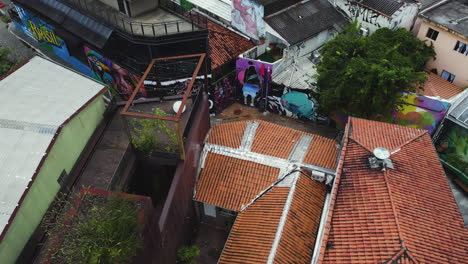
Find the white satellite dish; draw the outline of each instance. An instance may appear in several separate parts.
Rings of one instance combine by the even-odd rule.
[[[381,147],[378,147],[373,150],[373,152],[374,156],[378,159],[381,160],[385,160],[389,158],[390,156],[390,151],[385,148]]]
[[[182,103],[182,101],[176,101],[173,105],[173,110],[175,113],[179,113],[178,112]],[[184,113],[186,109],[186,107],[185,105],[182,111],[182,113]]]

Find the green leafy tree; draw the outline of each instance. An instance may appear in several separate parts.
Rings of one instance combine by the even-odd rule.
[[[10,49],[6,48],[0,48],[0,76],[2,76],[13,68],[15,64],[8,59],[8,55],[11,53]]]
[[[200,254],[200,250],[198,246],[194,245],[193,246],[187,247],[182,247],[178,249],[177,254],[178,262],[176,263],[185,264],[198,264],[198,262],[196,259]]]
[[[400,97],[401,92],[413,92],[425,82],[424,64],[436,55],[432,45],[428,46],[422,41],[416,38],[406,29],[391,30],[387,28],[379,29],[369,36],[360,36],[359,31],[359,25],[355,22],[345,28],[343,33],[324,45],[322,52],[322,58],[317,66],[316,83],[316,89],[321,109],[326,113],[334,112],[366,118],[377,117],[389,113],[394,109],[402,104]]]

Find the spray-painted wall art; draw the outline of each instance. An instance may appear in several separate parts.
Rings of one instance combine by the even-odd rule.
[[[254,39],[258,40],[260,36],[264,36],[264,23],[263,19],[264,11],[264,7],[261,5],[251,0],[233,0],[233,8],[231,11],[231,16],[232,20],[231,22],[232,26],[236,28],[245,34]]]
[[[435,145],[441,159],[446,163],[447,163],[460,173],[464,175],[459,175],[461,180],[468,186],[468,129],[457,124],[451,121],[447,120],[444,124],[441,135]]]
[[[209,94],[210,96],[210,113],[214,114],[219,113],[226,108],[236,100],[237,95],[238,91],[236,89],[236,73],[237,72],[233,71],[215,82],[211,86],[211,90]]]
[[[96,80],[106,83],[110,87],[111,91],[114,95],[118,95],[121,99],[126,100],[128,99],[134,90],[137,84],[136,77],[132,74],[115,63],[99,54],[99,53],[84,45],[84,50],[90,68],[91,68],[93,76]],[[146,97],[146,93],[143,88],[142,92],[142,96]]]
[[[290,90],[286,88],[282,91],[270,90],[266,104],[266,109],[270,112],[294,118],[316,121],[320,120],[323,121],[329,120],[327,118],[319,115],[317,111],[318,109],[318,104],[316,100],[310,94],[299,91]]]
[[[387,16],[377,10],[368,7],[364,5],[358,1],[350,0],[336,0],[336,5],[346,13],[350,17],[354,19],[358,20],[362,27],[369,29],[371,33],[380,28],[386,27],[392,29],[399,28],[403,27],[409,30],[413,23],[415,17],[418,11],[418,7],[416,3],[412,4],[406,3],[399,8],[400,9],[390,16]]]
[[[428,130],[431,135],[434,133],[438,125],[443,119],[447,113],[449,107],[449,103],[414,94],[406,94],[403,98],[405,104],[401,108],[397,109],[392,112],[392,123],[410,127],[418,128]]]
[[[257,106],[261,98],[268,96],[268,92],[271,82],[272,64],[254,60],[242,58],[238,58],[236,62],[236,73],[237,77],[236,80],[240,87],[241,87],[243,100],[244,104],[252,106]]]
[[[90,69],[87,65],[76,58],[70,55],[69,50],[64,39],[55,33],[55,27],[44,21],[20,6],[15,5],[15,7],[21,20],[21,23],[14,21],[16,27],[31,38],[40,43],[41,47],[48,51],[52,52],[77,70],[88,76],[92,76],[92,73]]]

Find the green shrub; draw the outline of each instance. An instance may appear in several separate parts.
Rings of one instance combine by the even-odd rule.
[[[85,264],[122,264],[131,263],[136,254],[143,244],[141,236],[141,224],[138,219],[138,210],[135,202],[121,196],[114,195],[110,197],[106,197],[90,194],[85,194],[81,201],[79,208],[75,208],[74,204],[67,206],[77,212],[75,216],[71,218],[68,214],[55,223],[54,226],[48,233],[52,240],[49,250],[52,256],[52,263],[60,264],[64,263]]]
[[[200,249],[195,245],[188,247],[182,247],[178,249],[177,253],[178,263],[185,264],[198,264],[198,262],[196,259],[200,254]]]
[[[133,145],[136,149],[140,150],[146,153],[150,156],[155,149],[164,147],[165,152],[177,152],[178,142],[176,133],[170,128],[166,120],[156,119],[133,119],[130,123],[134,133],[132,136],[131,141]],[[162,109],[157,108],[154,112],[154,115],[159,116],[168,116]],[[164,146],[161,143],[163,137],[168,137],[169,143]]]

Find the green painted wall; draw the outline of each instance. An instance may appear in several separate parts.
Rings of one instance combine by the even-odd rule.
[[[46,211],[58,192],[60,186],[57,180],[64,169],[68,173],[69,173],[96,128],[102,120],[105,109],[105,105],[102,97],[98,97],[70,121],[62,130],[29,191],[6,235],[0,244],[0,264],[6,264],[15,263],[16,259],[42,219]]]

